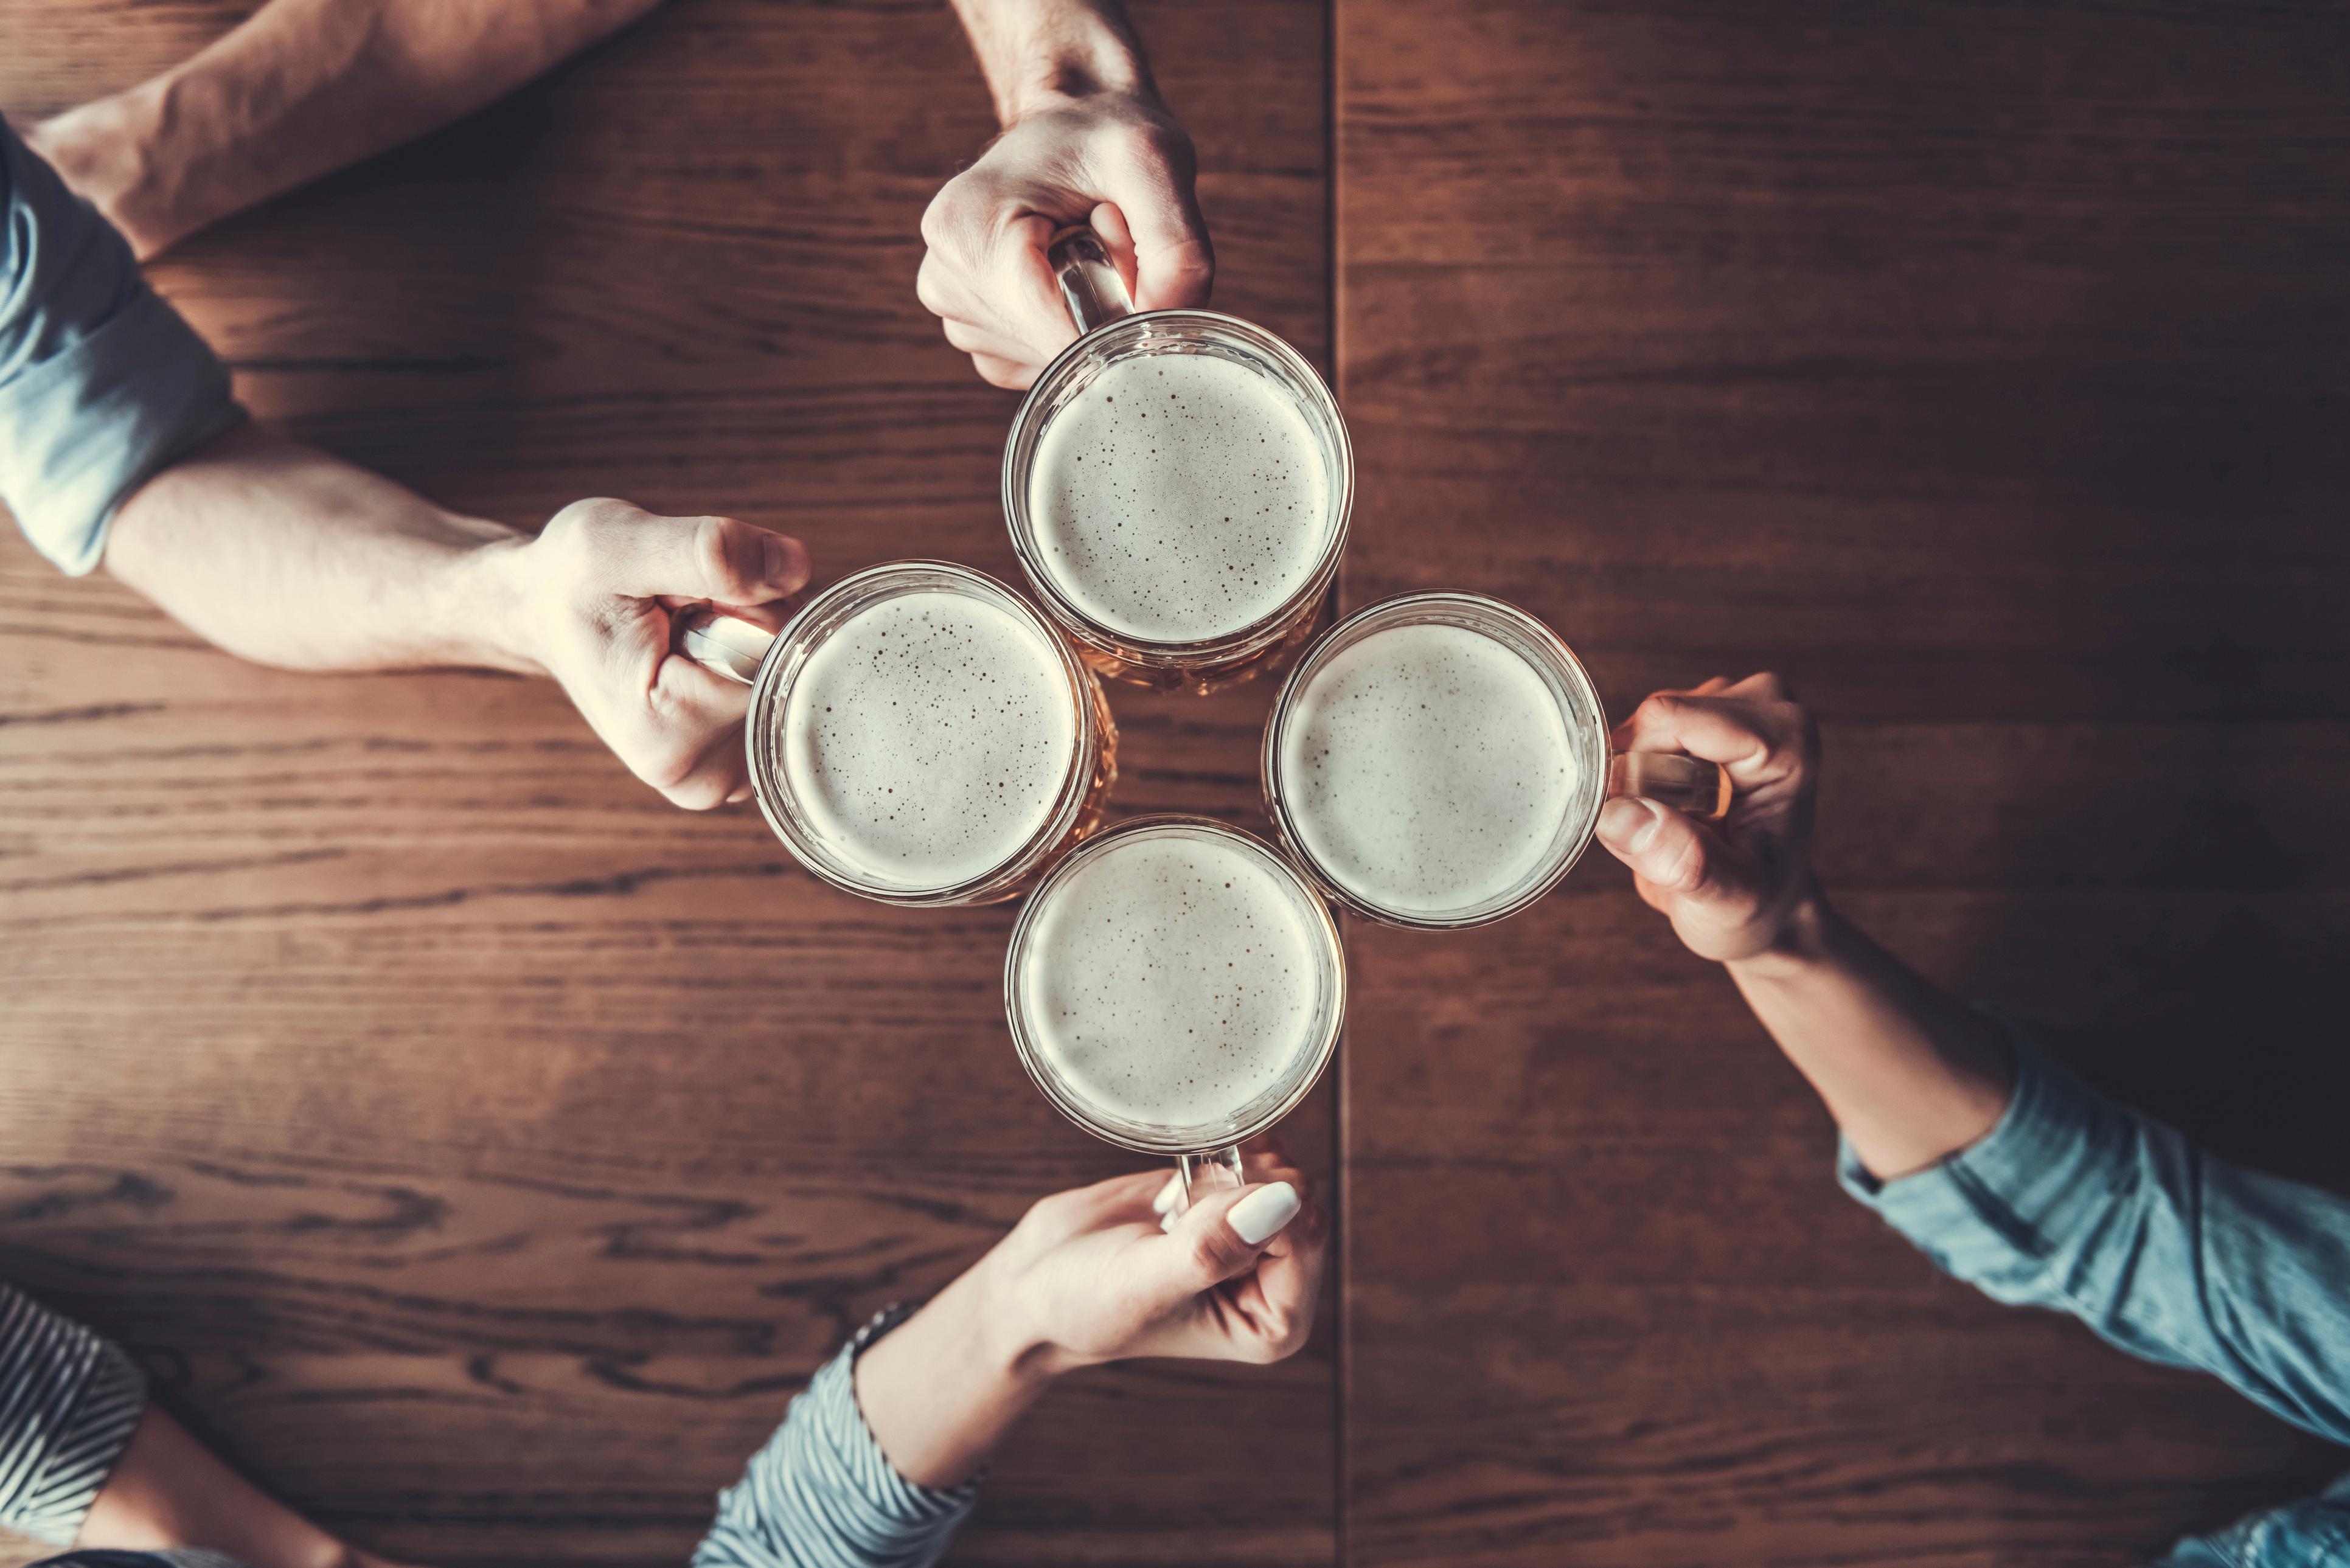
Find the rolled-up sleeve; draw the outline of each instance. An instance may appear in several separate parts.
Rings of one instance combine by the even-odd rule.
[[[2106,1100],[2016,1035],[2016,1090],[2001,1121],[1984,1138],[1927,1171],[1879,1183],[1845,1145],[1838,1155],[1842,1183],[1943,1269],[2002,1302],[2069,1312],[2116,1345],[2151,1360],[2210,1372],[2282,1417],[2335,1442],[2350,1441],[2350,1201],[2309,1186],[2246,1170],[2199,1153],[2172,1128]]]
[[[978,1480],[947,1490],[917,1486],[899,1474],[872,1435],[856,1401],[852,1373],[857,1355],[905,1315],[896,1311],[879,1315],[816,1376],[806,1391],[792,1401],[781,1428],[750,1462],[742,1480],[720,1496],[717,1521],[693,1557],[694,1568],[926,1568],[943,1553],[954,1532],[976,1503]]]
[[[143,1376],[120,1349],[85,1327],[38,1305],[9,1285],[0,1284],[0,1525],[50,1544],[69,1545],[141,1416],[147,1399]]]
[[[36,550],[68,574],[85,574],[100,563],[107,530],[118,508],[146,479],[241,419],[224,367],[191,327],[145,283],[123,238],[5,125],[0,125],[0,496]]]

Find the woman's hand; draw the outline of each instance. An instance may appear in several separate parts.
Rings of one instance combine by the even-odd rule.
[[[1700,957],[1731,963],[1753,960],[1806,940],[1818,914],[1818,892],[1810,860],[1819,748],[1815,724],[1777,675],[1765,673],[1731,684],[1717,677],[1691,691],[1652,694],[1617,731],[1612,741],[1617,751],[1676,751],[1717,763],[1728,773],[1734,792],[1728,815],[1718,826],[1704,825],[1659,804],[1633,796],[1608,801],[1596,827],[1599,841],[1633,869],[1643,899],[1669,917],[1682,941]]]
[[[868,1427],[898,1472],[920,1486],[959,1484],[1059,1373],[1112,1360],[1151,1355],[1271,1363],[1295,1353],[1309,1334],[1326,1256],[1329,1228],[1303,1176],[1269,1145],[1247,1154],[1248,1187],[1205,1195],[1162,1230],[1164,1171],[1137,1173],[1041,1199],[994,1250],[857,1360],[854,1388]]]
[[[1176,1206],[1180,1186],[1154,1171],[1117,1179],[1042,1199],[983,1265],[993,1275],[999,1315],[1026,1353],[1054,1372],[1135,1356],[1166,1356],[1272,1363],[1295,1353],[1310,1331],[1327,1247],[1327,1217],[1308,1200],[1307,1180],[1278,1149],[1267,1145],[1253,1148],[1243,1158],[1249,1187],[1207,1190],[1162,1229],[1162,1215]]]

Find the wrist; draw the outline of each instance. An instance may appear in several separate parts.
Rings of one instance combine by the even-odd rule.
[[[984,62],[1000,124],[1006,130],[1034,115],[1066,109],[1107,96],[1136,97],[1157,107],[1157,92],[1139,41],[1115,13],[1087,5],[1055,6],[1026,19],[1026,26],[999,33],[974,18],[974,40]]]
[[[165,211],[160,192],[170,182],[159,177],[161,113],[151,81],[78,106],[34,126],[25,138],[28,145],[56,170],[71,190],[89,201],[127,240],[142,262],[166,247],[179,234]]]
[[[1073,67],[1046,75],[1016,89],[999,105],[999,119],[1006,131],[1025,120],[1055,113],[1100,106],[1105,99],[1123,99],[1144,105],[1151,111],[1163,113],[1163,107],[1147,77],[1132,80],[1106,80],[1086,68]]]
[[[537,577],[531,551],[534,540],[502,529],[453,555],[447,563],[443,635],[451,649],[452,662],[527,675],[550,674],[543,657],[543,639],[535,630],[539,619],[533,610],[533,589]]]
[[[1832,909],[1816,880],[1808,878],[1805,886],[1790,905],[1772,942],[1757,953],[1726,961],[1725,967],[1735,976],[1767,981],[1792,979],[1827,962],[1841,918]]]
[[[1087,1363],[1053,1341],[1023,1288],[1018,1269],[1007,1257],[1004,1245],[1000,1243],[949,1290],[967,1284],[972,1287],[975,1350],[987,1366],[1010,1382],[1025,1388],[1038,1388]]]

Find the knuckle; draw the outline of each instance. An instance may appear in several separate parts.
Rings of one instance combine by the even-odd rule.
[[[1057,1192],[1034,1201],[1024,1213],[1021,1223],[1032,1228],[1048,1226],[1070,1209],[1076,1200],[1072,1193]]]
[[[745,578],[734,558],[737,531],[726,518],[704,517],[695,521],[692,548],[695,560],[705,580],[714,585],[740,586]]]
[[[948,314],[948,304],[937,256],[935,253],[926,257],[919,270],[916,281],[916,292],[918,302],[933,315],[944,318]]]
[[[1132,156],[1142,165],[1155,165],[1170,177],[1186,177],[1193,171],[1196,156],[1191,137],[1178,123],[1155,118],[1136,124],[1127,144]]]
[[[1222,1226],[1221,1220],[1191,1239],[1188,1247],[1188,1258],[1192,1266],[1203,1274],[1222,1274],[1228,1266],[1230,1259],[1229,1248],[1216,1232]]]
[[[927,246],[935,252],[942,245],[952,219],[952,210],[958,190],[963,182],[963,176],[958,176],[943,186],[927,205],[920,218],[919,227],[920,236]]]
[[[1631,717],[1634,725],[1668,723],[1687,711],[1687,701],[1678,694],[1659,692],[1651,694],[1639,704]]]
[[[583,545],[595,535],[612,523],[615,514],[614,509],[626,504],[609,497],[591,497],[576,501],[561,508],[550,517],[541,532],[540,537],[559,548],[569,548]]]
[[[920,224],[921,237],[932,253],[952,255],[972,252],[994,202],[975,171],[966,171],[944,185],[925,210]]]
[[[698,798],[703,791],[693,776],[695,758],[666,739],[660,739],[637,756],[635,769],[645,782],[679,805],[693,809],[689,797]]]
[[[1701,891],[1706,879],[1706,862],[1701,842],[1693,835],[1683,835],[1679,837],[1670,851],[1670,859],[1650,877],[1659,885],[1685,895]]]

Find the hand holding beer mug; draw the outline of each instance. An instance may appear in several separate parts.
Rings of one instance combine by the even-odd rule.
[[[1053,1373],[1132,1357],[1158,1356],[1271,1363],[1301,1348],[1310,1330],[1327,1249],[1329,1223],[1305,1175],[1270,1141],[1259,1141],[1243,1156],[1246,1188],[1218,1191],[1170,1223],[1163,1218],[1174,1205],[1157,1171],[1131,1173],[1039,1201],[975,1272],[1014,1305],[1006,1310],[1013,1343],[1035,1346],[1041,1369]]]
[[[879,901],[912,906],[977,905],[1016,897],[1059,855],[1097,828],[1116,772],[1116,731],[1097,682],[1055,629],[1019,595],[983,573],[945,563],[915,561],[876,566],[847,577],[812,599],[780,634],[708,610],[681,621],[681,649],[705,666],[753,688],[744,740],[754,793],[771,827],[808,870],[835,886]]]
[[[1210,691],[1260,674],[1309,636],[1344,549],[1354,484],[1351,450],[1339,409],[1311,365],[1277,337],[1239,318],[1199,308],[1136,313],[1097,234],[1081,227],[1055,236],[1048,254],[1081,337],[1038,377],[1015,417],[1004,451],[1002,496],[1013,543],[1043,606],[1078,642],[1090,667],[1115,679],[1170,690]]]
[[[1728,815],[1711,825],[1643,800],[1609,801],[1596,827],[1599,840],[1633,869],[1642,898],[1670,918],[1678,935],[1697,956],[1723,962],[1756,958],[1798,933],[1799,909],[1818,893],[1811,865],[1814,794],[1820,753],[1816,727],[1777,675],[1764,673],[1732,683],[1717,678],[1688,692],[1655,693],[1617,731],[1618,744],[1646,748],[1670,746],[1719,763],[1736,789]]]
[[[1078,846],[1045,877],[1024,909],[1011,938],[1005,970],[1006,1014],[1021,1061],[1049,1101],[1076,1125],[1120,1147],[1177,1158],[1183,1191],[1243,1181],[1240,1145],[1266,1132],[1306,1095],[1330,1059],[1343,1021],[1347,978],[1338,932],[1326,905],[1285,859],[1255,837],[1203,818],[1169,815],[1139,818]]]
[[[1610,796],[1640,796],[1714,819],[1729,807],[1730,779],[1714,762],[1686,754],[1679,736],[1653,724],[1625,738],[1629,750],[1611,753],[1610,732],[1594,685],[1567,646],[1542,621],[1498,599],[1461,593],[1420,593],[1387,600],[1349,616],[1308,649],[1278,694],[1264,732],[1261,766],[1267,805],[1283,845],[1332,898],[1364,917],[1395,926],[1455,929],[1500,920],[1538,900],[1566,875],[1589,843]]]

